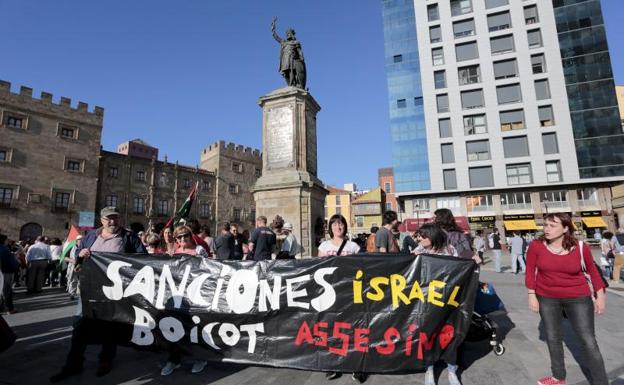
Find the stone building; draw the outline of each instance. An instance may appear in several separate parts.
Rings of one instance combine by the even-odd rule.
[[[42,91],[39,99],[33,97],[31,88],[22,86],[19,93],[12,93],[10,82],[0,81],[0,226],[5,234],[14,239],[32,239],[44,232],[48,236],[60,238],[66,236],[70,224],[79,224],[81,216],[85,226],[92,220],[95,212],[98,171],[98,159],[104,112],[103,108],[96,106],[91,112],[83,101],[72,107],[71,99],[62,96],[58,103],[53,102],[53,95]]]
[[[200,168],[212,172],[215,176],[215,221],[219,224],[225,222],[236,223],[244,229],[253,229],[256,212],[254,198],[251,190],[255,183],[262,173],[262,154],[259,150],[223,141],[219,141],[206,147],[201,154]]]

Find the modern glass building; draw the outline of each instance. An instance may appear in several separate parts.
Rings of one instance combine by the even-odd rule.
[[[495,227],[525,231],[538,230],[544,213],[555,211],[569,212],[585,230],[615,226],[610,207],[610,187],[624,179],[624,135],[618,114],[616,95],[600,1],[592,0],[382,0],[394,169],[397,195],[404,219],[425,218],[438,207],[450,207],[470,228]],[[511,225],[513,219],[523,221]]]

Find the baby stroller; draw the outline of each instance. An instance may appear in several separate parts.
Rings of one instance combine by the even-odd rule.
[[[465,339],[470,342],[475,342],[489,339],[489,343],[492,348],[495,355],[499,356],[503,355],[505,351],[505,347],[498,339],[497,330],[498,328],[495,322],[488,317],[487,314],[498,310],[504,310],[504,306],[491,284],[480,282],[475,303],[475,308],[471,318],[471,324]]]

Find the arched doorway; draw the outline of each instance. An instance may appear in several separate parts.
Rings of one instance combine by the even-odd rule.
[[[37,223],[27,223],[21,227],[19,239],[27,241],[34,242],[37,237],[41,235],[43,230],[41,225]]]

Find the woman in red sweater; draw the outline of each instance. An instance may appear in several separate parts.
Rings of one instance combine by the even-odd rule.
[[[554,213],[544,216],[544,235],[530,244],[527,254],[526,286],[528,290],[528,302],[530,310],[539,313],[543,322],[551,361],[552,376],[544,377],[537,382],[541,385],[553,385],[566,384],[566,376],[562,338],[563,334],[562,325],[564,311],[585,350],[586,363],[591,376],[591,383],[595,385],[609,385],[603,359],[596,341],[594,329],[594,313],[600,314],[604,313],[606,306],[605,288],[599,272],[595,266],[590,248],[586,244],[582,244],[582,254],[578,243],[573,234],[573,225],[569,214]],[[596,299],[592,300],[590,288],[581,268],[581,254],[596,293]]]

